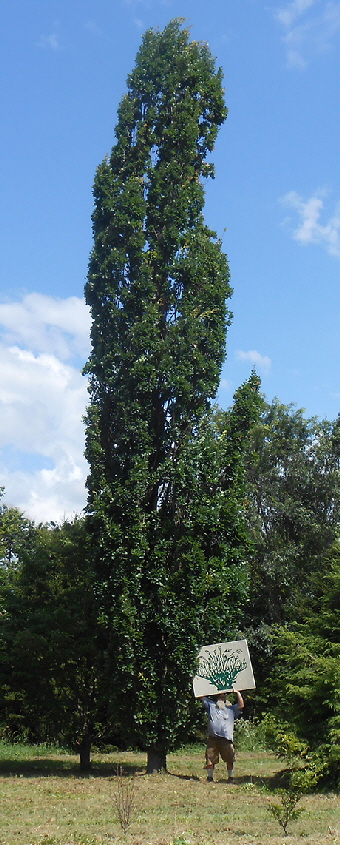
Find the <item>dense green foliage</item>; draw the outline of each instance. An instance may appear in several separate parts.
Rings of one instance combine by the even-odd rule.
[[[1,619],[1,687],[7,737],[24,737],[32,741],[60,741],[81,746],[95,716],[96,688],[98,683],[99,663],[92,585],[84,520],[76,520],[58,527],[39,526],[30,530],[30,543],[25,542],[25,524],[23,519],[22,540],[15,567],[2,584],[3,613]]]
[[[210,174],[213,168],[204,161],[213,146],[219,126],[226,116],[221,86],[221,72],[216,72],[207,46],[189,42],[188,34],[173,21],[163,33],[147,32],[118,114],[117,141],[110,158],[99,167],[95,180],[94,243],[85,295],[92,312],[92,353],[86,369],[90,376],[91,403],[88,411],[87,454],[92,468],[89,480],[89,506],[95,511],[111,505],[112,483],[120,487],[121,519],[130,524],[130,513],[142,499],[141,510],[153,513],[168,486],[165,467],[169,473],[177,456],[179,443],[185,442],[208,407],[208,401],[217,390],[225,346],[225,332],[229,317],[224,301],[230,294],[228,266],[219,242],[205,225],[202,213],[204,194],[200,176]]]
[[[252,553],[248,559],[250,566],[250,586],[249,601],[246,606],[244,630],[251,648],[258,688],[255,707],[258,713],[259,706],[266,708],[269,691],[264,688],[268,686],[268,670],[273,661],[273,634],[278,624],[288,624],[304,619],[315,594],[315,575],[324,564],[324,557],[337,535],[340,509],[339,434],[339,420],[333,423],[306,418],[301,410],[285,406],[275,400],[270,404],[264,401],[259,421],[252,430],[247,453],[247,503],[249,526],[252,538]]]
[[[259,423],[253,428],[249,444],[247,468],[249,507],[249,516],[254,543],[250,613],[252,622],[279,623],[288,619],[296,619],[296,614],[303,611],[304,604],[308,605],[310,595],[313,591],[313,574],[323,554],[331,545],[336,535],[339,519],[340,497],[340,423],[320,422],[317,418],[307,419],[300,410],[285,406],[275,400],[270,404],[264,403]]]
[[[33,528],[33,522],[24,517],[18,509],[13,507],[7,507],[5,504],[0,507],[0,561],[3,575],[8,575],[15,570],[17,561],[23,549],[30,547],[30,540]]]
[[[323,559],[319,570],[314,573],[314,593],[300,623],[278,628],[275,637],[275,675],[270,682],[275,698],[274,711],[279,715],[285,712],[285,717],[295,729],[297,735],[307,743],[309,763],[313,765],[322,777],[331,777],[335,785],[340,785],[340,601],[340,548],[338,540]]]

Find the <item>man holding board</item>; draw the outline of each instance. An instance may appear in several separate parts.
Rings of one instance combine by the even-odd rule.
[[[194,696],[201,699],[208,714],[208,731],[206,753],[206,767],[208,771],[207,781],[213,782],[214,769],[220,758],[227,764],[229,782],[233,782],[233,771],[235,755],[233,741],[234,719],[241,714],[244,706],[243,698],[238,689],[255,689],[255,683],[246,640],[225,643],[219,643],[203,647],[200,651],[198,657],[198,672],[193,681]],[[237,700],[234,704],[227,700],[226,693],[231,691],[236,694]]]
[[[206,757],[206,767],[208,771],[207,779],[209,783],[213,781],[214,771],[215,766],[219,761],[219,755],[227,765],[228,775],[229,782],[233,782],[233,771],[235,755],[233,740],[234,719],[241,714],[244,706],[244,702],[241,693],[236,690],[237,702],[233,705],[226,699],[226,693],[219,693],[214,696],[205,696],[201,698],[208,715]]]

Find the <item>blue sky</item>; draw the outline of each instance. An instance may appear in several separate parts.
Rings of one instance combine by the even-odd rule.
[[[17,506],[35,520],[59,519],[81,511],[86,502],[83,415],[86,403],[86,381],[79,373],[89,351],[89,317],[82,298],[91,243],[92,186],[95,169],[113,144],[117,109],[143,33],[149,27],[163,28],[172,17],[184,17],[194,39],[206,41],[224,72],[228,118],[219,135],[213,157],[217,176],[207,187],[205,217],[222,238],[229,259],[234,293],[231,303],[234,317],[227,339],[227,353],[218,400],[223,407],[230,406],[235,389],[247,378],[255,364],[266,397],[304,408],[306,415],[334,420],[340,410],[339,342],[340,196],[339,148],[340,0],[209,0],[59,0],[2,0],[1,98],[2,130],[0,138],[1,169],[0,406],[0,482],[6,489],[5,503]]]

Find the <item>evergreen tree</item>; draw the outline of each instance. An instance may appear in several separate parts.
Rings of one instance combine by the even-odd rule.
[[[9,739],[28,739],[33,742],[60,741],[79,749],[82,768],[89,768],[90,735],[99,720],[98,688],[100,684],[100,653],[96,637],[96,621],[90,565],[87,550],[88,539],[83,520],[75,520],[53,528],[48,526],[30,527],[30,540],[17,545],[16,565],[0,591],[2,602],[0,617],[0,660],[1,720]]]
[[[333,423],[305,417],[302,411],[274,400],[270,405],[264,401],[259,421],[252,429],[247,451],[247,490],[249,529],[252,539],[249,600],[245,614],[245,634],[250,644],[258,691],[255,695],[256,705],[268,706],[267,684],[269,670],[273,663],[273,635],[278,625],[294,622],[303,622],[318,595],[319,575],[324,569],[324,562],[338,532],[340,509],[340,417]]]
[[[165,768],[167,751],[187,735],[190,712],[190,678],[198,648],[210,633],[217,637],[235,630],[246,580],[243,576],[239,510],[235,508],[233,529],[227,517],[227,494],[237,473],[226,469],[223,440],[209,420],[209,406],[217,390],[225,349],[226,328],[231,318],[225,303],[231,292],[227,261],[216,235],[206,226],[203,216],[204,194],[201,178],[213,175],[213,165],[206,161],[227,113],[223,98],[221,71],[216,69],[207,45],[191,41],[179,21],[172,21],[163,32],[146,32],[119,109],[116,142],[110,157],[99,166],[95,181],[94,242],[85,294],[92,313],[92,351],[85,371],[89,374],[90,403],[87,415],[86,455],[90,463],[88,510],[88,524],[92,536],[102,628],[105,632],[110,713],[127,738],[148,750],[148,771]]]
[[[308,607],[313,597],[313,574],[318,571],[322,557],[337,535],[340,511],[340,456],[339,441],[340,419],[333,423],[306,418],[301,411],[274,400],[270,405],[264,402],[259,423],[253,427],[249,443],[247,463],[247,479],[249,524],[253,539],[253,555],[249,617],[249,624],[279,624],[304,614],[304,604]]]
[[[25,546],[29,546],[33,523],[22,514],[19,509],[2,504],[0,507],[0,567],[3,573],[8,572],[14,568],[22,550]],[[1,487],[0,489],[0,499],[1,497]]]
[[[280,719],[289,720],[299,738],[308,744],[307,761],[315,767],[316,775],[332,783],[338,789],[340,785],[340,591],[340,544],[338,539],[323,557],[319,571],[315,571],[313,581],[313,595],[299,624],[295,623],[277,629],[274,637],[275,649],[274,658],[275,672],[268,682],[268,693],[271,703],[271,711]]]

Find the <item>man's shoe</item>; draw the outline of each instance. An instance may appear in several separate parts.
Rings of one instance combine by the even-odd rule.
[[[234,776],[233,778],[232,776],[228,778],[228,782],[230,783],[234,783]]]

